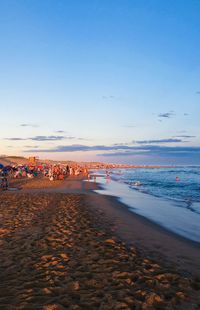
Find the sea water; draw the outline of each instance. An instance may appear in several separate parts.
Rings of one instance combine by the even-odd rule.
[[[99,193],[117,196],[122,202],[128,206],[130,210],[147,218],[154,222],[179,235],[194,241],[200,243],[200,166],[186,166],[188,167],[160,168],[153,168],[120,169],[115,169],[108,171],[101,171],[102,175],[96,179],[101,183],[103,190],[98,190]]]

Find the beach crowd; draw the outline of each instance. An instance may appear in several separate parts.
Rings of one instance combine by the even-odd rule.
[[[89,175],[88,170],[87,168],[82,166],[76,165],[64,165],[58,164],[50,165],[46,164],[34,165],[28,164],[30,165],[22,165],[4,166],[0,164],[0,186],[2,190],[7,190],[8,188],[8,179],[23,179],[27,178],[30,179],[38,177],[43,177],[47,178],[51,181],[59,180],[63,180],[70,176],[77,176],[82,174],[83,175],[87,176]]]

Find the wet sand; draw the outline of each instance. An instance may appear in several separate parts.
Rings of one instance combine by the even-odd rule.
[[[147,243],[147,235],[151,225],[128,211],[118,202],[114,198],[102,196],[91,191],[97,185],[92,182],[82,182],[81,178],[72,178],[64,182],[57,183],[37,179],[33,181],[24,183],[21,191],[0,193],[0,245],[1,249],[0,262],[0,309],[123,309],[198,309],[200,304],[199,296],[200,284],[200,278],[190,275],[191,271],[183,268],[184,272],[178,269],[174,257],[163,257],[157,247],[157,253],[154,253],[155,246],[153,237],[151,236],[150,248],[146,247]],[[159,233],[153,224],[151,228],[155,236]],[[178,240],[172,236],[176,247]],[[166,249],[171,244],[165,244]],[[166,234],[161,237],[166,239]],[[163,244],[162,238],[159,244]]]

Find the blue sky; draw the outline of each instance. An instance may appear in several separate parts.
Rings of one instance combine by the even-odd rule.
[[[45,0],[0,0],[0,99],[1,111],[0,134],[0,154],[21,155],[25,156],[37,155],[43,158],[104,161],[143,164],[200,164],[200,145],[199,126],[200,104],[200,64],[199,60],[200,40],[200,2],[196,0],[184,1],[136,0]]]

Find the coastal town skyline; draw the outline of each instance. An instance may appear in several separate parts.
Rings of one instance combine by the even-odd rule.
[[[194,0],[183,3],[181,0],[164,2],[155,0],[149,1],[88,1],[22,1],[0,1],[0,65],[1,69],[0,82],[1,121],[0,126],[1,154],[39,157],[61,160],[94,161],[133,164],[159,164],[163,165],[178,164],[200,164],[199,116],[200,112],[199,54],[200,40],[199,36],[200,24],[199,18],[200,2]]]

